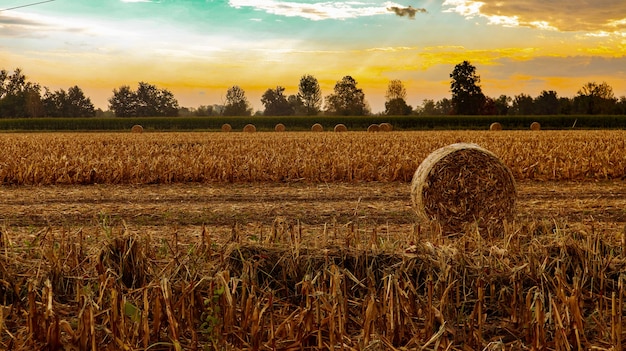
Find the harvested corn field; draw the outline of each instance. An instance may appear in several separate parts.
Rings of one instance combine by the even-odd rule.
[[[34,178],[46,173],[48,181],[28,182],[5,181],[0,190],[0,349],[92,350],[107,349],[142,350],[403,350],[525,350],[620,349],[624,341],[624,273],[626,269],[626,188],[617,171],[624,134],[617,132],[583,134],[559,132],[503,132],[495,134],[486,132],[426,133],[311,133],[71,134],[39,134],[40,149],[24,152],[15,143],[30,147],[34,135],[18,134],[0,135],[1,142],[35,170],[30,158],[57,160],[31,174]],[[485,238],[477,226],[451,238],[442,234],[442,227],[418,217],[412,205],[410,181],[419,163],[438,147],[461,141],[475,142],[498,155],[515,174],[518,197],[514,216],[498,234]],[[173,174],[194,174],[198,164],[220,159],[223,173],[248,170],[237,177],[218,177],[217,171],[200,180],[186,180]],[[94,181],[70,183],[62,168],[76,172],[79,159],[95,170]],[[325,169],[340,169],[345,162],[354,170],[352,179],[321,181]],[[406,179],[365,178],[366,173],[391,174],[384,167],[406,163]],[[294,169],[309,166],[308,172],[272,181],[281,168]],[[96,177],[101,169],[127,168],[116,180]],[[100,147],[114,144],[98,157],[90,140]],[[530,161],[535,173],[520,172],[522,163]],[[2,155],[2,172],[12,158]],[[539,138],[522,148],[526,137]],[[145,180],[150,168],[158,178]],[[586,167],[597,171],[575,173]],[[239,168],[227,164],[239,159]]]
[[[626,131],[544,131],[540,133],[525,131],[495,133],[481,132],[303,133],[193,133],[13,134],[0,134],[0,183],[8,185],[93,184],[161,184],[195,182],[284,182],[295,181],[328,182],[377,181],[386,182],[409,182],[418,166],[432,151],[449,144],[460,142],[475,143],[497,155],[512,171],[516,180],[603,180],[620,179],[626,177]]]

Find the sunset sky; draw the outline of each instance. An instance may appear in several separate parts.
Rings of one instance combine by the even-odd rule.
[[[55,90],[78,85],[98,108],[107,109],[113,89],[127,84],[134,89],[141,80],[172,91],[182,107],[222,104],[226,91],[232,85],[242,86],[255,109],[262,109],[259,96],[270,87],[285,86],[287,94],[296,94],[300,76],[310,73],[319,79],[324,97],[330,94],[335,83],[346,75],[354,76],[375,113],[384,110],[385,92],[390,79],[401,79],[407,88],[409,105],[417,106],[425,99],[449,97],[450,75],[455,65],[467,59],[476,66],[484,92],[489,96],[526,94],[537,96],[543,90],[556,90],[560,96],[573,96],[587,82],[608,82],[617,97],[626,95],[626,0],[445,0],[405,1],[217,0],[101,0],[95,1],[57,0],[26,7],[10,9],[38,1],[22,0],[3,0],[0,5],[0,67],[11,71],[19,66],[30,80]]]

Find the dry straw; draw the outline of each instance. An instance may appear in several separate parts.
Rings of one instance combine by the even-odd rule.
[[[248,124],[243,128],[243,132],[248,133],[255,133],[256,131],[256,127],[252,124]]]
[[[277,132],[284,132],[286,129],[285,125],[281,123],[280,123],[276,125],[274,129]]]
[[[345,132],[347,131],[347,127],[343,124],[337,124],[334,128],[334,132]]]
[[[381,123],[379,127],[380,127],[380,131],[387,132],[389,132],[393,130],[393,126],[389,123],[385,122],[386,123]]]
[[[318,123],[316,123],[311,127],[311,131],[316,132],[322,132],[324,129],[322,125]]]
[[[501,124],[499,122],[495,122],[491,124],[489,130],[492,131],[501,131],[503,129]]]
[[[131,132],[134,133],[143,133],[143,127],[140,125],[135,125],[131,128]]]
[[[530,125],[530,129],[534,131],[538,131],[541,130],[541,126],[539,122],[534,122]]]
[[[231,125],[229,124],[223,124],[221,128],[222,132],[230,132],[232,129]]]
[[[377,124],[373,124],[369,126],[367,130],[369,132],[379,132],[380,130],[380,126]]]
[[[457,143],[439,149],[431,153],[420,165],[414,175],[411,187],[411,194],[415,210],[422,219],[438,222],[444,234],[458,234],[466,231],[469,225],[477,224],[482,233],[500,231],[505,220],[512,219],[516,197],[516,185],[511,171],[497,156],[475,144]]]

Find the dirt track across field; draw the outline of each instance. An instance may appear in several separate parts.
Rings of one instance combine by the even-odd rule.
[[[129,228],[163,230],[170,228],[196,230],[203,225],[212,228],[230,228],[233,224],[268,226],[279,216],[311,226],[322,226],[326,223],[345,223],[356,221],[371,226],[385,226],[394,232],[401,232],[419,221],[411,206],[410,185],[406,183],[350,183],[336,184],[286,183],[257,184],[243,183],[239,184],[190,184],[123,186],[112,185],[0,187],[0,218],[2,225],[14,228],[64,227],[69,228],[125,225]],[[626,183],[622,182],[523,182],[518,185],[518,217],[572,223],[593,223],[594,229],[622,232],[626,223]]]

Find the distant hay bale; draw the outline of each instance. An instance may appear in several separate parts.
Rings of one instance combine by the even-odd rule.
[[[385,132],[389,132],[393,130],[393,126],[389,123],[384,122],[386,123],[382,123],[378,126],[380,127],[380,131]]]
[[[481,233],[498,231],[502,228],[504,221],[512,218],[517,194],[515,182],[511,171],[497,156],[475,144],[457,143],[439,149],[433,152],[420,164],[413,177],[411,188],[411,195],[415,211],[423,219],[438,222],[446,235],[463,233],[471,225],[476,223],[481,230]]]
[[[230,124],[223,124],[221,128],[222,132],[231,132],[232,128]]]
[[[377,124],[373,124],[368,127],[367,132],[379,132],[380,130],[380,126]]]
[[[343,124],[337,124],[334,128],[334,132],[345,132],[347,131],[347,127]]]
[[[143,127],[140,125],[134,125],[133,127],[132,125],[131,132],[134,133],[143,133]]]
[[[324,129],[322,125],[318,123],[316,123],[312,126],[311,131],[316,132],[322,132]]]
[[[491,124],[489,130],[492,131],[501,131],[503,129],[501,124],[499,122],[495,122]]]
[[[248,133],[255,133],[256,131],[256,127],[252,124],[248,124],[243,128],[243,132]]]
[[[274,129],[277,132],[284,132],[286,129],[285,125],[281,123],[280,123],[276,125]]]
[[[536,122],[534,122],[530,125],[530,129],[534,131],[538,131],[541,130],[541,126],[540,123]]]

